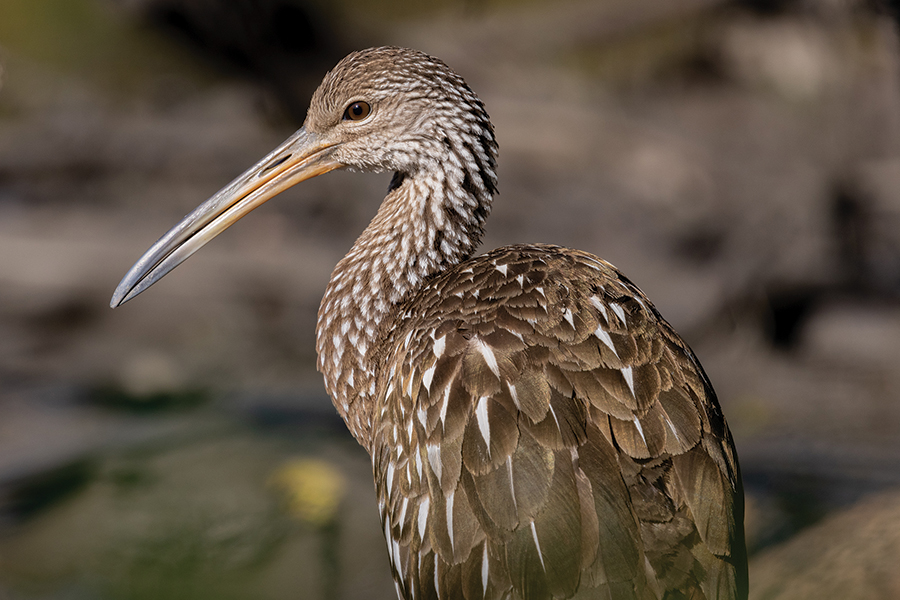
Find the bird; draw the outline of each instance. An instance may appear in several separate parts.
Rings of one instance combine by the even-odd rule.
[[[233,223],[286,188],[336,169],[393,173],[386,196],[373,219],[333,271],[319,309],[316,332],[317,365],[336,410],[372,461],[377,501],[397,595],[401,600],[700,599],[742,599],[748,594],[743,491],[735,445],[712,386],[694,353],[637,286],[609,263],[587,252],[542,244],[509,245],[475,257],[497,188],[498,141],[483,103],[460,76],[442,61],[417,50],[380,46],[351,53],[329,71],[313,95],[303,126],[282,144],[183,219],[146,252],[121,281],[110,302],[113,308],[141,293]]]

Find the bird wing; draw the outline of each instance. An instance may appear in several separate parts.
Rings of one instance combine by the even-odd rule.
[[[380,507],[398,591],[402,598],[721,598],[740,598],[747,581],[743,542],[743,498],[733,442],[709,382],[692,353],[639,290],[610,265],[587,253],[546,246],[513,246],[470,260],[429,283],[405,308],[386,344],[387,387],[378,395],[373,460]]]

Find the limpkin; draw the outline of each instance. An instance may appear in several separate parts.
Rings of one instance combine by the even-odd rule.
[[[329,72],[313,95],[304,126],[271,153],[192,212],[148,250],[119,284],[110,304],[116,307],[143,291],[244,215],[291,185],[335,169],[394,172],[387,195],[374,218],[333,272],[317,315],[318,366],[335,407],[372,460],[377,497],[397,594],[402,599],[552,599],[745,598],[748,590],[743,533],[743,492],[732,438],[709,380],[693,353],[637,287],[610,264],[586,252],[548,245],[512,245],[473,258],[497,187],[495,135],[484,106],[463,79],[441,61],[418,51],[384,46],[350,54]]]

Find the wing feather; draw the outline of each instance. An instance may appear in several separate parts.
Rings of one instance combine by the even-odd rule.
[[[740,598],[744,579],[741,488],[731,439],[711,388],[693,355],[637,288],[605,262],[580,252],[535,246],[503,248],[440,276],[411,301],[385,342],[385,370],[400,374],[382,390],[375,412],[386,416],[377,425],[373,465],[394,573],[403,598],[528,599],[578,598],[643,599],[668,597]]]

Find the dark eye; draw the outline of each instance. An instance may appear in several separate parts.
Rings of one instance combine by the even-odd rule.
[[[371,110],[370,105],[363,101],[358,101],[349,105],[346,109],[343,116],[343,120],[348,120],[359,121],[365,119],[370,114]]]

